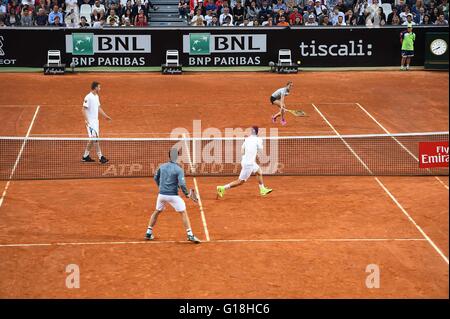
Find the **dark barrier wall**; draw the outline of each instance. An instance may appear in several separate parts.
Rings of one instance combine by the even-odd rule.
[[[179,49],[182,66],[267,66],[270,61],[277,62],[279,49],[291,49],[293,62],[301,61],[301,67],[347,67],[398,66],[400,59],[400,33],[405,27],[361,28],[303,28],[231,28],[137,29],[47,29],[4,28],[0,30],[0,67],[16,66],[21,67],[42,67],[46,62],[47,50],[61,50],[63,62],[69,65],[72,61],[78,66],[159,66],[164,63],[166,49]],[[414,65],[424,65],[425,37],[426,32],[448,32],[448,27],[414,27],[416,35]]]

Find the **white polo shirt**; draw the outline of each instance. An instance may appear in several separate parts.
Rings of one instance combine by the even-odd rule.
[[[251,135],[245,139],[242,148],[244,151],[244,155],[242,156],[241,165],[243,166],[252,165],[256,163],[256,158],[258,150],[262,150],[263,148],[263,144],[262,139],[255,135]]]
[[[100,105],[99,96],[95,95],[91,92],[84,98],[83,107],[87,109],[87,116],[89,124],[97,124],[98,122],[98,114]]]
[[[289,91],[288,91],[287,87],[282,87],[284,88],[281,88],[272,93],[272,96],[278,100],[280,100],[282,96],[286,96],[289,95]]]

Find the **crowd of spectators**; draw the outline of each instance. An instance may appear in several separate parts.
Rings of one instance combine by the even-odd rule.
[[[449,0],[179,0],[178,7],[179,18],[185,20],[188,25],[195,26],[348,26],[358,25],[365,26],[403,25],[411,24],[416,25],[448,25]],[[0,27],[7,26],[61,26],[77,28],[112,26],[131,26],[144,27],[149,25],[149,11],[159,9],[149,0],[0,0]],[[389,12],[385,11],[387,4]]]
[[[122,26],[136,26],[141,27],[149,25],[149,10],[159,10],[150,0],[0,0],[0,27],[5,26],[22,26],[26,27],[37,26],[54,26],[76,28],[84,28],[91,27],[100,28],[104,26],[109,26],[113,27]]]
[[[186,18],[191,26],[353,26],[357,25],[366,26],[373,26],[419,24],[439,24],[444,25],[448,24],[448,0],[199,0],[195,7],[186,0],[179,0],[179,12],[180,18]],[[387,4],[390,12],[383,12]]]

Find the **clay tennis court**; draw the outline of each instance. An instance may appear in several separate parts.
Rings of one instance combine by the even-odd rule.
[[[203,242],[200,246],[187,243],[180,218],[171,208],[162,214],[155,229],[156,242],[144,242],[143,237],[158,194],[153,178],[35,180],[31,181],[0,181],[0,292],[0,298],[368,298],[449,298],[448,256],[449,236],[448,176],[378,176],[265,176],[265,184],[275,190],[268,197],[260,198],[254,177],[239,189],[228,191],[224,199],[216,200],[216,186],[231,181],[234,177],[196,177],[202,206],[186,201],[194,232]],[[102,84],[101,103],[114,121],[100,121],[102,137],[140,137],[165,136],[178,126],[192,131],[193,120],[201,120],[203,128],[245,128],[255,125],[265,128],[278,127],[280,135],[313,135],[364,134],[448,131],[448,74],[420,71],[402,72],[306,72],[288,76],[260,73],[190,73],[179,76],[163,76],[159,74],[116,74],[94,73],[47,77],[40,74],[0,74],[0,136],[86,137],[80,104],[93,80]],[[269,122],[274,109],[268,102],[269,95],[288,80],[294,81],[294,88],[287,100],[287,104],[298,106],[308,113],[309,117],[289,118],[285,127]],[[66,267],[69,263],[80,266],[80,289],[66,288]],[[366,288],[366,267],[371,264],[379,265],[381,287],[373,289]],[[47,160],[58,162],[58,155],[50,153]],[[193,177],[187,177],[188,185],[193,185]]]

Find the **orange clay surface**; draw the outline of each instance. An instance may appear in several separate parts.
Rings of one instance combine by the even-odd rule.
[[[157,189],[151,178],[26,181],[11,181],[0,208],[0,298],[106,298],[449,298],[448,256],[449,234],[448,177],[379,177],[381,181],[411,218],[406,215],[372,177],[348,177],[293,176],[287,177],[265,177],[265,184],[275,190],[268,197],[260,198],[254,176],[241,188],[228,191],[223,199],[216,200],[215,186],[232,181],[230,177],[197,177],[204,213],[204,223],[198,206],[187,202],[193,230],[204,242],[200,245],[186,244],[181,219],[171,208],[162,214],[155,229],[156,242],[143,241],[149,217],[155,205]],[[193,131],[193,120],[201,120],[202,128],[246,128],[254,124],[264,128],[278,128],[281,135],[331,135],[335,134],[314,108],[313,103],[340,134],[384,133],[381,127],[356,105],[361,104],[389,133],[448,131],[448,74],[419,71],[405,72],[339,72],[303,73],[287,76],[262,73],[193,73],[180,76],[163,76],[159,74],[80,74],[60,76],[46,76],[39,74],[0,74],[0,135],[25,136],[38,105],[39,109],[30,136],[86,136],[81,113],[82,100],[94,79],[102,83],[101,101],[104,108],[113,118],[112,122],[101,121],[101,135],[105,137],[167,136],[177,126]],[[294,80],[294,88],[287,100],[288,107],[306,110],[309,117],[299,118],[289,117],[286,128],[270,123],[270,117],[276,109],[268,103],[270,94],[289,80]],[[80,289],[66,289],[66,267],[69,263],[80,266]],[[380,269],[380,288],[366,288],[366,266],[375,263]],[[0,181],[0,195],[8,182]],[[193,186],[193,177],[188,177],[187,184]],[[412,221],[426,233],[428,241]],[[59,154],[49,154],[56,161]],[[206,229],[211,237],[206,242]]]

